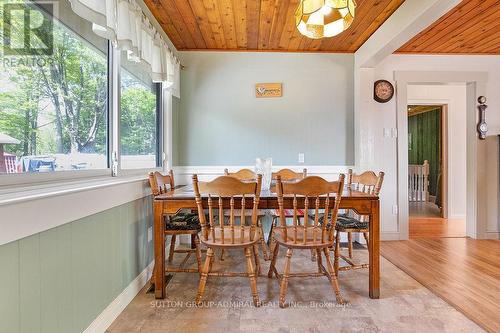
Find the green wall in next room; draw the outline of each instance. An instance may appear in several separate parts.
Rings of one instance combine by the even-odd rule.
[[[408,150],[409,164],[422,165],[426,159],[429,163],[429,193],[434,196],[438,194],[438,184],[439,180],[441,148],[441,108],[436,109],[408,117],[409,148]]]
[[[30,332],[67,333],[84,331],[101,312],[152,262],[152,242],[147,243],[147,230],[152,224],[152,199],[146,197],[40,233],[0,246],[0,333]]]

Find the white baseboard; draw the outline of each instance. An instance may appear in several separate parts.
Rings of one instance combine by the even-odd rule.
[[[85,333],[98,333],[105,332],[106,330],[121,313],[125,308],[134,298],[150,279],[154,264],[154,260],[128,285],[116,299],[106,307],[103,312],[99,314],[84,332]]]
[[[466,215],[462,214],[452,214],[454,215],[450,215],[449,214],[448,219],[455,219],[464,220],[466,219]]]
[[[500,232],[486,232],[485,234],[485,238],[483,239],[500,240]]]

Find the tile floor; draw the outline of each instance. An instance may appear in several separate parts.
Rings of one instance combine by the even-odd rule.
[[[349,306],[341,307],[336,305],[334,294],[326,277],[314,278],[294,278],[290,281],[286,300],[291,304],[287,309],[281,309],[278,305],[279,289],[278,280],[261,276],[258,280],[258,289],[263,306],[259,308],[253,307],[249,284],[247,278],[237,278],[209,277],[205,297],[205,306],[200,308],[193,306],[197,290],[198,276],[194,274],[177,273],[167,287],[167,299],[155,301],[154,295],[141,291],[109,328],[107,332],[330,332],[468,332],[484,332],[480,327],[386,260],[381,257],[381,298],[377,300],[368,298],[368,270],[341,272],[340,283],[342,294],[349,302]],[[295,251],[292,260],[292,272],[305,269],[316,271],[316,263],[311,262],[309,251]],[[227,254],[222,266],[216,261],[213,268],[217,270],[223,267],[244,270],[243,254],[238,251]],[[355,258],[367,258],[365,250],[355,250]],[[263,273],[267,273],[269,263],[262,260]],[[277,266],[281,272],[283,268],[283,252]]]

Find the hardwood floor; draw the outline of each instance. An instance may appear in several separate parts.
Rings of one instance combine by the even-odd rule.
[[[428,202],[409,202],[409,214],[411,218],[415,217],[419,218],[424,217],[442,217],[440,208],[436,205],[434,203]]]
[[[461,219],[426,218],[418,218],[410,217],[409,222],[409,239],[420,238],[429,238],[452,237],[466,237],[466,227],[465,220]]]
[[[434,293],[445,300],[483,328],[491,332],[500,332],[500,240],[474,240],[466,238],[421,238],[404,241],[395,241],[381,242],[381,252],[382,256],[411,276]]]
[[[438,206],[429,202],[409,202],[409,209],[410,214],[409,221],[409,239],[418,238],[449,237],[466,237],[466,226],[465,219],[447,219],[441,218],[441,212]]]

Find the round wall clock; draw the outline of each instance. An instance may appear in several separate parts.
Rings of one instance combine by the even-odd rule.
[[[394,87],[389,81],[385,80],[377,80],[374,84],[374,98],[377,102],[381,103],[385,103],[391,100],[394,95]]]

